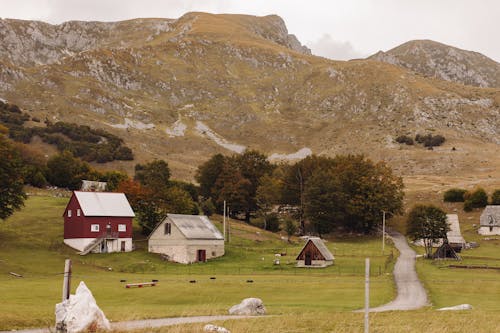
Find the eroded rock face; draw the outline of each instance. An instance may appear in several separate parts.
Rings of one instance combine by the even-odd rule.
[[[102,311],[97,305],[94,297],[83,281],[79,285],[74,295],[70,295],[69,299],[57,304],[55,308],[56,322],[56,329],[65,328],[67,333],[72,333],[85,332],[88,330],[94,330],[98,329],[103,330],[110,330],[111,328],[108,320]]]
[[[257,298],[246,298],[239,304],[232,306],[229,310],[229,314],[234,315],[266,315],[266,309],[261,299]]]

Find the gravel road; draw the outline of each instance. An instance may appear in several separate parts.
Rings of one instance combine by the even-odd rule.
[[[414,310],[428,305],[428,301],[426,292],[417,275],[415,268],[415,258],[416,254],[409,246],[404,236],[398,232],[392,231],[389,234],[400,253],[394,268],[394,277],[397,287],[397,297],[391,302],[375,308],[371,308],[369,312],[378,312],[398,310]]]

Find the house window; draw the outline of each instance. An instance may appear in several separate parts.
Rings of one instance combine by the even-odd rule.
[[[81,216],[81,210],[79,209],[77,209],[77,216]]]
[[[126,232],[126,225],[124,224],[119,224],[118,227],[118,231],[121,232]]]
[[[99,224],[92,224],[91,227],[91,232],[99,232]]]
[[[165,227],[164,234],[168,235],[171,234],[171,223],[165,223]]]
[[[72,211],[70,210],[67,211],[67,216],[70,217],[72,217]]]

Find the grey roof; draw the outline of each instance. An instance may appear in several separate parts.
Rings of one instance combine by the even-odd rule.
[[[486,206],[480,217],[480,226],[500,226],[500,205],[490,205]]]
[[[195,215],[167,214],[167,219],[177,226],[183,235],[188,239],[209,239],[222,240],[224,239],[222,235],[216,227],[212,223],[207,216]]]
[[[73,191],[78,201],[83,212],[84,216],[101,216],[124,217],[134,217],[135,215],[124,193],[98,192],[89,192]]]
[[[309,242],[309,241],[312,242],[327,261],[331,261],[335,260],[333,255],[329,250],[321,239],[317,237],[310,237],[302,249],[299,253],[299,257],[302,252]]]
[[[461,244],[465,243],[465,240],[461,234],[459,221],[458,216],[457,214],[447,214],[447,222],[450,228],[450,229],[447,233],[447,238],[449,242],[450,243],[454,243]]]

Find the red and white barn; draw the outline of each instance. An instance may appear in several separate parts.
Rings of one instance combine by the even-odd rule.
[[[74,191],[64,212],[64,243],[84,254],[91,252],[97,253],[116,252],[127,252],[132,250],[132,220],[135,215],[124,193],[98,192],[90,192]]]

